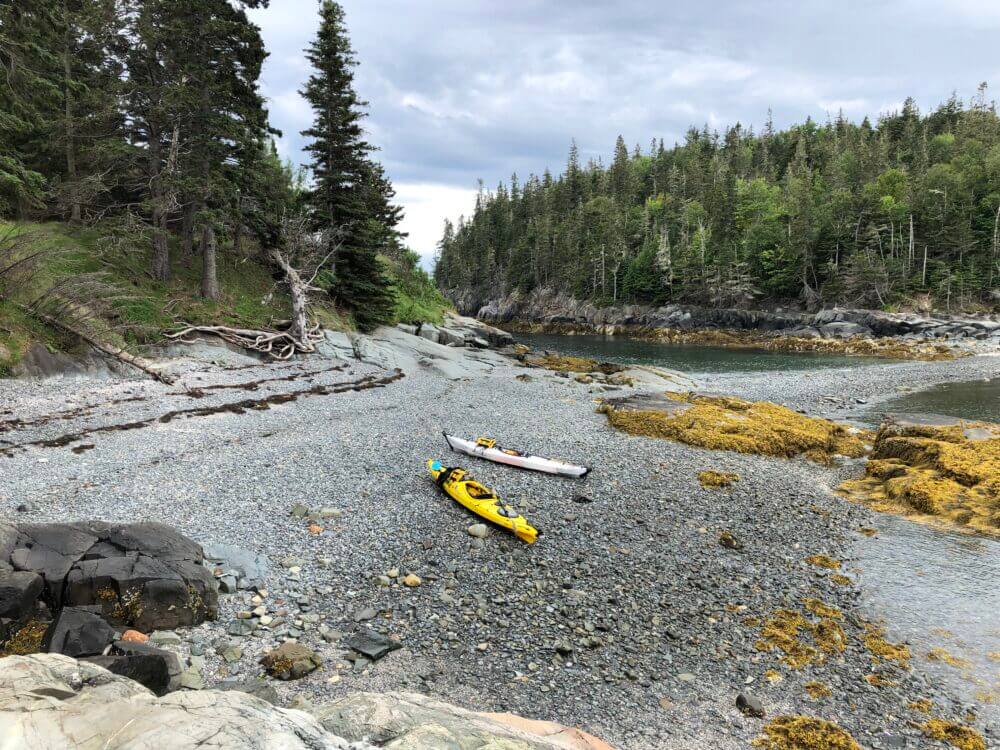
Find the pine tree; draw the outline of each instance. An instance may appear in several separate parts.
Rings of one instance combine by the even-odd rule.
[[[393,298],[378,256],[385,235],[384,214],[372,210],[372,192],[370,188],[373,172],[369,159],[372,147],[364,141],[361,125],[367,103],[359,99],[354,89],[353,69],[357,63],[346,29],[344,11],[338,3],[324,0],[320,13],[321,22],[317,37],[305,53],[314,70],[302,92],[314,111],[314,125],[302,133],[310,140],[304,149],[310,154],[315,186],[309,201],[311,216],[316,228],[330,230],[330,270],[332,278],[331,295],[351,311],[359,328],[369,328],[391,319]]]
[[[18,0],[0,3],[0,99],[0,215],[24,216],[28,211],[42,209],[49,185],[36,157],[46,142],[50,123],[54,119],[59,103],[60,62],[56,55],[59,44],[53,5],[43,0]]]

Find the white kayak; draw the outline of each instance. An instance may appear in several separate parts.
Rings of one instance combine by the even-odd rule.
[[[517,451],[498,446],[495,439],[479,438],[475,440],[468,440],[444,433],[450,448],[454,451],[506,465],[557,475],[578,478],[585,476],[591,469],[551,459],[521,453]]]

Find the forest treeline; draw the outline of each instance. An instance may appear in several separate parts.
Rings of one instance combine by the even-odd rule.
[[[393,256],[415,271],[415,256],[404,247],[393,190],[361,128],[366,105],[354,91],[353,70],[357,62],[348,37],[343,10],[336,2],[322,2],[320,30],[305,54],[313,69],[302,91],[315,113],[312,127],[306,131],[308,160],[304,171],[279,159],[259,82],[267,52],[258,27],[248,19],[247,9],[268,6],[263,0],[0,0],[0,219],[65,220],[77,224],[99,224],[117,246],[148,253],[150,275],[167,283],[178,260],[201,265],[201,295],[218,300],[217,253],[256,254],[266,263],[267,249],[287,244],[288,226],[302,226],[329,245],[317,282],[365,328],[391,318],[393,295],[378,256]]]
[[[565,171],[556,178],[549,172],[480,192],[473,216],[445,226],[434,277],[442,290],[482,301],[537,288],[553,289],[601,304],[685,302],[718,306],[749,306],[787,302],[812,307],[833,303],[867,307],[968,308],[1000,304],[1000,120],[983,84],[970,104],[953,97],[925,116],[909,98],[900,111],[856,124],[841,116],[824,124],[811,121],[778,131],[769,122],[759,134],[736,124],[722,133],[690,129],[683,144],[668,148],[660,141],[630,150],[619,136],[610,167],[592,160],[584,165],[574,142]]]

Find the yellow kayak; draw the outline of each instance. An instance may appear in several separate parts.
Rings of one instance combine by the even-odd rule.
[[[440,488],[454,500],[476,514],[497,525],[511,531],[520,539],[529,544],[535,543],[539,533],[530,523],[513,508],[501,501],[494,491],[473,480],[464,469],[444,467],[440,461],[428,460],[427,464],[432,476]]]

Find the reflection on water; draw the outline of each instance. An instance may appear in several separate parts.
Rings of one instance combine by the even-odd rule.
[[[914,664],[938,677],[964,700],[977,705],[982,716],[1000,720],[1000,659],[1000,542],[992,540],[941,531],[891,516],[881,516],[878,537],[859,539],[855,550],[866,604],[887,622],[891,638],[908,641],[914,656]],[[943,649],[959,661],[957,666],[926,659],[931,649]]]
[[[650,365],[690,372],[715,373],[830,368],[878,364],[887,361],[873,358],[857,357],[817,353],[794,353],[643,341],[625,336],[518,334],[515,339],[536,350],[553,350],[565,355],[584,357],[627,364]]]
[[[880,404],[872,412],[872,421],[878,422],[883,413],[920,413],[937,414],[985,421],[1000,422],[1000,377],[989,380],[983,380],[942,384],[926,390],[905,395]]]

